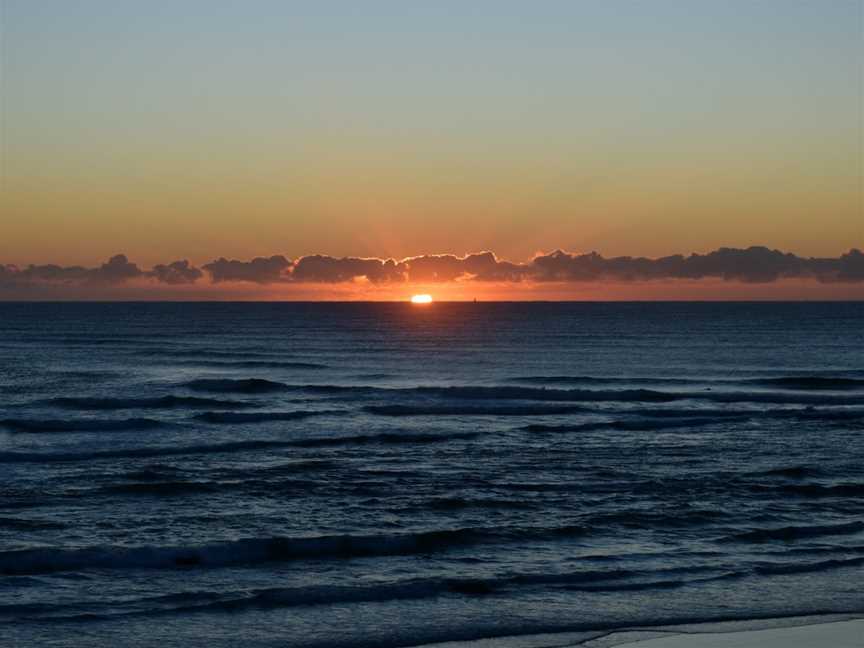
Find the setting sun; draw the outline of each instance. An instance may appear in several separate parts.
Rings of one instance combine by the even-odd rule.
[[[411,302],[414,304],[428,304],[432,302],[432,296],[428,294],[419,294],[411,296]]]

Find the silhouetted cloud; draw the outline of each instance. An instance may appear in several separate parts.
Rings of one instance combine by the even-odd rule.
[[[291,261],[280,255],[275,255],[268,258],[258,257],[247,262],[220,258],[202,267],[210,274],[213,283],[237,281],[260,283],[273,283],[288,280],[286,272],[292,265]]]
[[[401,260],[313,255],[305,256],[294,262],[281,255],[255,258],[249,261],[218,259],[201,267],[209,274],[211,284],[241,282],[261,284],[336,284],[365,280],[373,284],[472,282],[578,283],[607,281],[624,282],[684,280],[695,281],[706,279],[753,284],[773,282],[786,279],[814,280],[823,283],[864,283],[864,254],[856,248],[835,258],[809,258],[754,245],[748,248],[721,248],[706,254],[674,255],[652,259],[641,257],[604,257],[597,253],[575,254],[558,250],[538,255],[525,264],[499,260],[494,253],[487,251],[460,256],[449,254],[416,256]],[[145,271],[119,253],[97,267],[63,266],[53,264],[18,266],[0,264],[0,296],[26,297],[28,293],[48,289],[55,291],[71,287],[121,286],[132,281],[142,290],[155,283],[176,286],[196,283],[205,273],[186,259],[156,266]]]
[[[864,281],[864,253],[857,249],[853,249],[841,256],[838,263],[839,267],[837,275],[834,279],[835,281],[856,282]]]
[[[364,278],[375,284],[407,282],[424,283],[437,283],[464,280],[517,281],[521,278],[519,265],[499,261],[492,252],[481,252],[461,257],[450,254],[409,257],[403,260],[347,257],[339,258],[321,255],[305,256],[298,260],[291,272],[291,280],[295,282],[313,282],[338,283]]]
[[[294,266],[291,273],[292,280],[298,282],[311,282],[338,283],[353,280],[363,276],[373,283],[389,283],[405,281],[404,269],[392,259],[356,258],[351,257],[337,258],[320,255],[312,255],[300,258]]]
[[[689,279],[694,280],[711,278],[748,283],[765,283],[785,279],[813,279],[823,282],[851,282],[864,280],[862,253],[854,249],[838,258],[806,258],[759,246],[744,249],[722,248],[707,254],[676,255],[654,259],[635,257],[616,257],[607,259],[596,253],[573,255],[559,250],[547,255],[540,255],[534,258],[527,269],[525,276],[535,281],[558,281],[563,282],[608,280],[637,281],[673,279]]]
[[[124,254],[119,254],[110,258],[108,262],[104,263],[99,267],[89,271],[88,279],[94,281],[102,281],[112,283],[119,283],[142,276],[144,273],[140,270],[136,264],[130,262]]]
[[[524,267],[518,264],[499,260],[494,253],[488,251],[468,255],[463,262],[463,268],[468,276],[474,279],[482,281],[494,281],[507,282],[520,281],[524,276]]]
[[[52,282],[57,283],[78,282],[86,280],[92,271],[80,266],[63,267],[55,264],[47,264],[45,265],[30,265],[22,269],[12,265],[5,266],[5,272],[0,274],[0,278],[7,282],[21,283],[40,282]]]
[[[121,253],[112,257],[106,262],[95,268],[87,268],[79,266],[61,266],[53,264],[33,265],[20,269],[13,265],[2,266],[0,273],[0,282],[11,282],[16,284],[41,283],[121,283],[144,275],[137,265],[129,262],[126,256]]]
[[[164,265],[160,264],[153,267],[148,275],[163,283],[174,285],[186,284],[193,283],[203,276],[203,272],[199,269],[190,265],[189,260],[183,260]]]

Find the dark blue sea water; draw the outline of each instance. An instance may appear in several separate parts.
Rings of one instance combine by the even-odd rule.
[[[4,646],[405,646],[444,640],[556,631],[585,631],[586,638],[611,628],[864,610],[864,304],[556,304],[267,304],[0,304],[0,644]]]

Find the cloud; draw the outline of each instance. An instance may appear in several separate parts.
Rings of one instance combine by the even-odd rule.
[[[680,279],[717,279],[747,283],[766,283],[784,279],[814,279],[821,282],[855,282],[864,280],[864,255],[858,250],[854,249],[838,258],[806,258],[759,246],[744,249],[724,248],[705,254],[677,255],[652,259],[637,257],[616,257],[607,259],[596,253],[574,255],[559,251],[535,257],[526,269],[525,276],[535,281],[579,282],[605,280],[636,281]]]
[[[838,271],[834,281],[855,282],[859,282],[864,281],[864,253],[857,249],[853,249],[841,256],[838,262]]]
[[[294,262],[281,255],[258,257],[248,261],[218,259],[198,268],[185,259],[155,266],[145,271],[121,253],[96,267],[64,266],[53,264],[18,266],[0,263],[0,297],[26,298],[30,294],[106,294],[107,286],[125,291],[124,284],[134,284],[139,292],[153,289],[153,283],[173,287],[197,283],[207,272],[210,284],[250,282],[261,285],[278,284],[310,285],[319,284],[344,284],[359,281],[381,286],[412,283],[486,282],[536,284],[582,284],[596,282],[698,281],[705,280],[751,284],[764,284],[790,279],[809,280],[827,284],[856,284],[864,282],[864,253],[855,248],[837,257],[820,258],[804,257],[759,246],[745,248],[722,248],[705,254],[675,255],[651,259],[642,257],[604,257],[598,253],[576,254],[559,250],[538,255],[526,263],[505,262],[489,251],[459,256],[453,254],[421,255],[401,260],[351,257],[334,257],[318,254],[305,256]]]
[[[374,284],[411,282],[416,283],[440,283],[463,280],[518,281],[521,277],[522,271],[518,265],[498,260],[494,253],[486,251],[460,257],[452,254],[415,256],[403,260],[347,257],[338,258],[318,254],[300,258],[292,268],[290,280],[296,282],[341,283],[364,278]]]
[[[427,283],[446,282],[453,281],[463,276],[466,272],[462,265],[462,259],[454,255],[448,254],[444,255],[428,255],[415,257],[407,259],[403,262],[410,282]]]
[[[0,283],[13,283],[17,285],[36,283],[71,284],[86,283],[121,283],[144,275],[137,265],[129,262],[128,258],[121,253],[112,257],[106,262],[95,268],[87,268],[80,266],[60,266],[55,264],[31,265],[21,269],[13,265],[0,266]]]
[[[521,280],[525,275],[523,266],[509,262],[499,260],[494,253],[488,251],[467,255],[463,261],[463,268],[468,276],[474,279],[482,281],[512,282]]]
[[[88,271],[87,279],[92,281],[114,283],[121,283],[142,276],[144,273],[140,270],[136,264],[130,262],[124,254],[119,254],[110,258],[108,262],[104,263],[99,267],[92,270]]]
[[[6,272],[0,275],[6,282],[17,283],[47,282],[58,283],[78,282],[85,281],[90,275],[91,270],[78,266],[63,267],[55,264],[48,264],[44,265],[30,265],[22,269],[12,265],[5,266]]]
[[[188,284],[193,283],[203,276],[203,272],[199,269],[191,265],[187,259],[180,261],[176,261],[167,265],[160,264],[155,266],[148,274],[159,282],[172,285]]]
[[[29,265],[21,269],[14,265],[0,265],[0,286],[14,285],[18,287],[35,284],[74,285],[121,284],[140,278],[151,278],[161,283],[172,284],[192,283],[202,276],[201,270],[190,265],[188,261],[177,261],[167,265],[157,265],[150,271],[144,271],[122,254],[117,254],[99,266],[92,268],[77,266],[62,266],[54,264]]]
[[[258,257],[247,262],[220,258],[202,267],[210,274],[213,283],[228,282],[249,282],[265,284],[289,280],[286,273],[292,265],[291,261],[280,255],[275,255],[268,258]]]
[[[388,283],[401,282],[405,280],[404,268],[392,259],[357,258],[351,257],[337,258],[321,255],[312,255],[300,258],[294,266],[291,273],[291,279],[296,282],[337,283],[352,281],[356,278],[364,277],[373,283]]]

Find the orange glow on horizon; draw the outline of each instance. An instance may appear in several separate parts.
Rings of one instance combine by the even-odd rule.
[[[410,300],[412,304],[430,304],[433,300],[431,295],[427,294],[417,294],[412,296]]]

